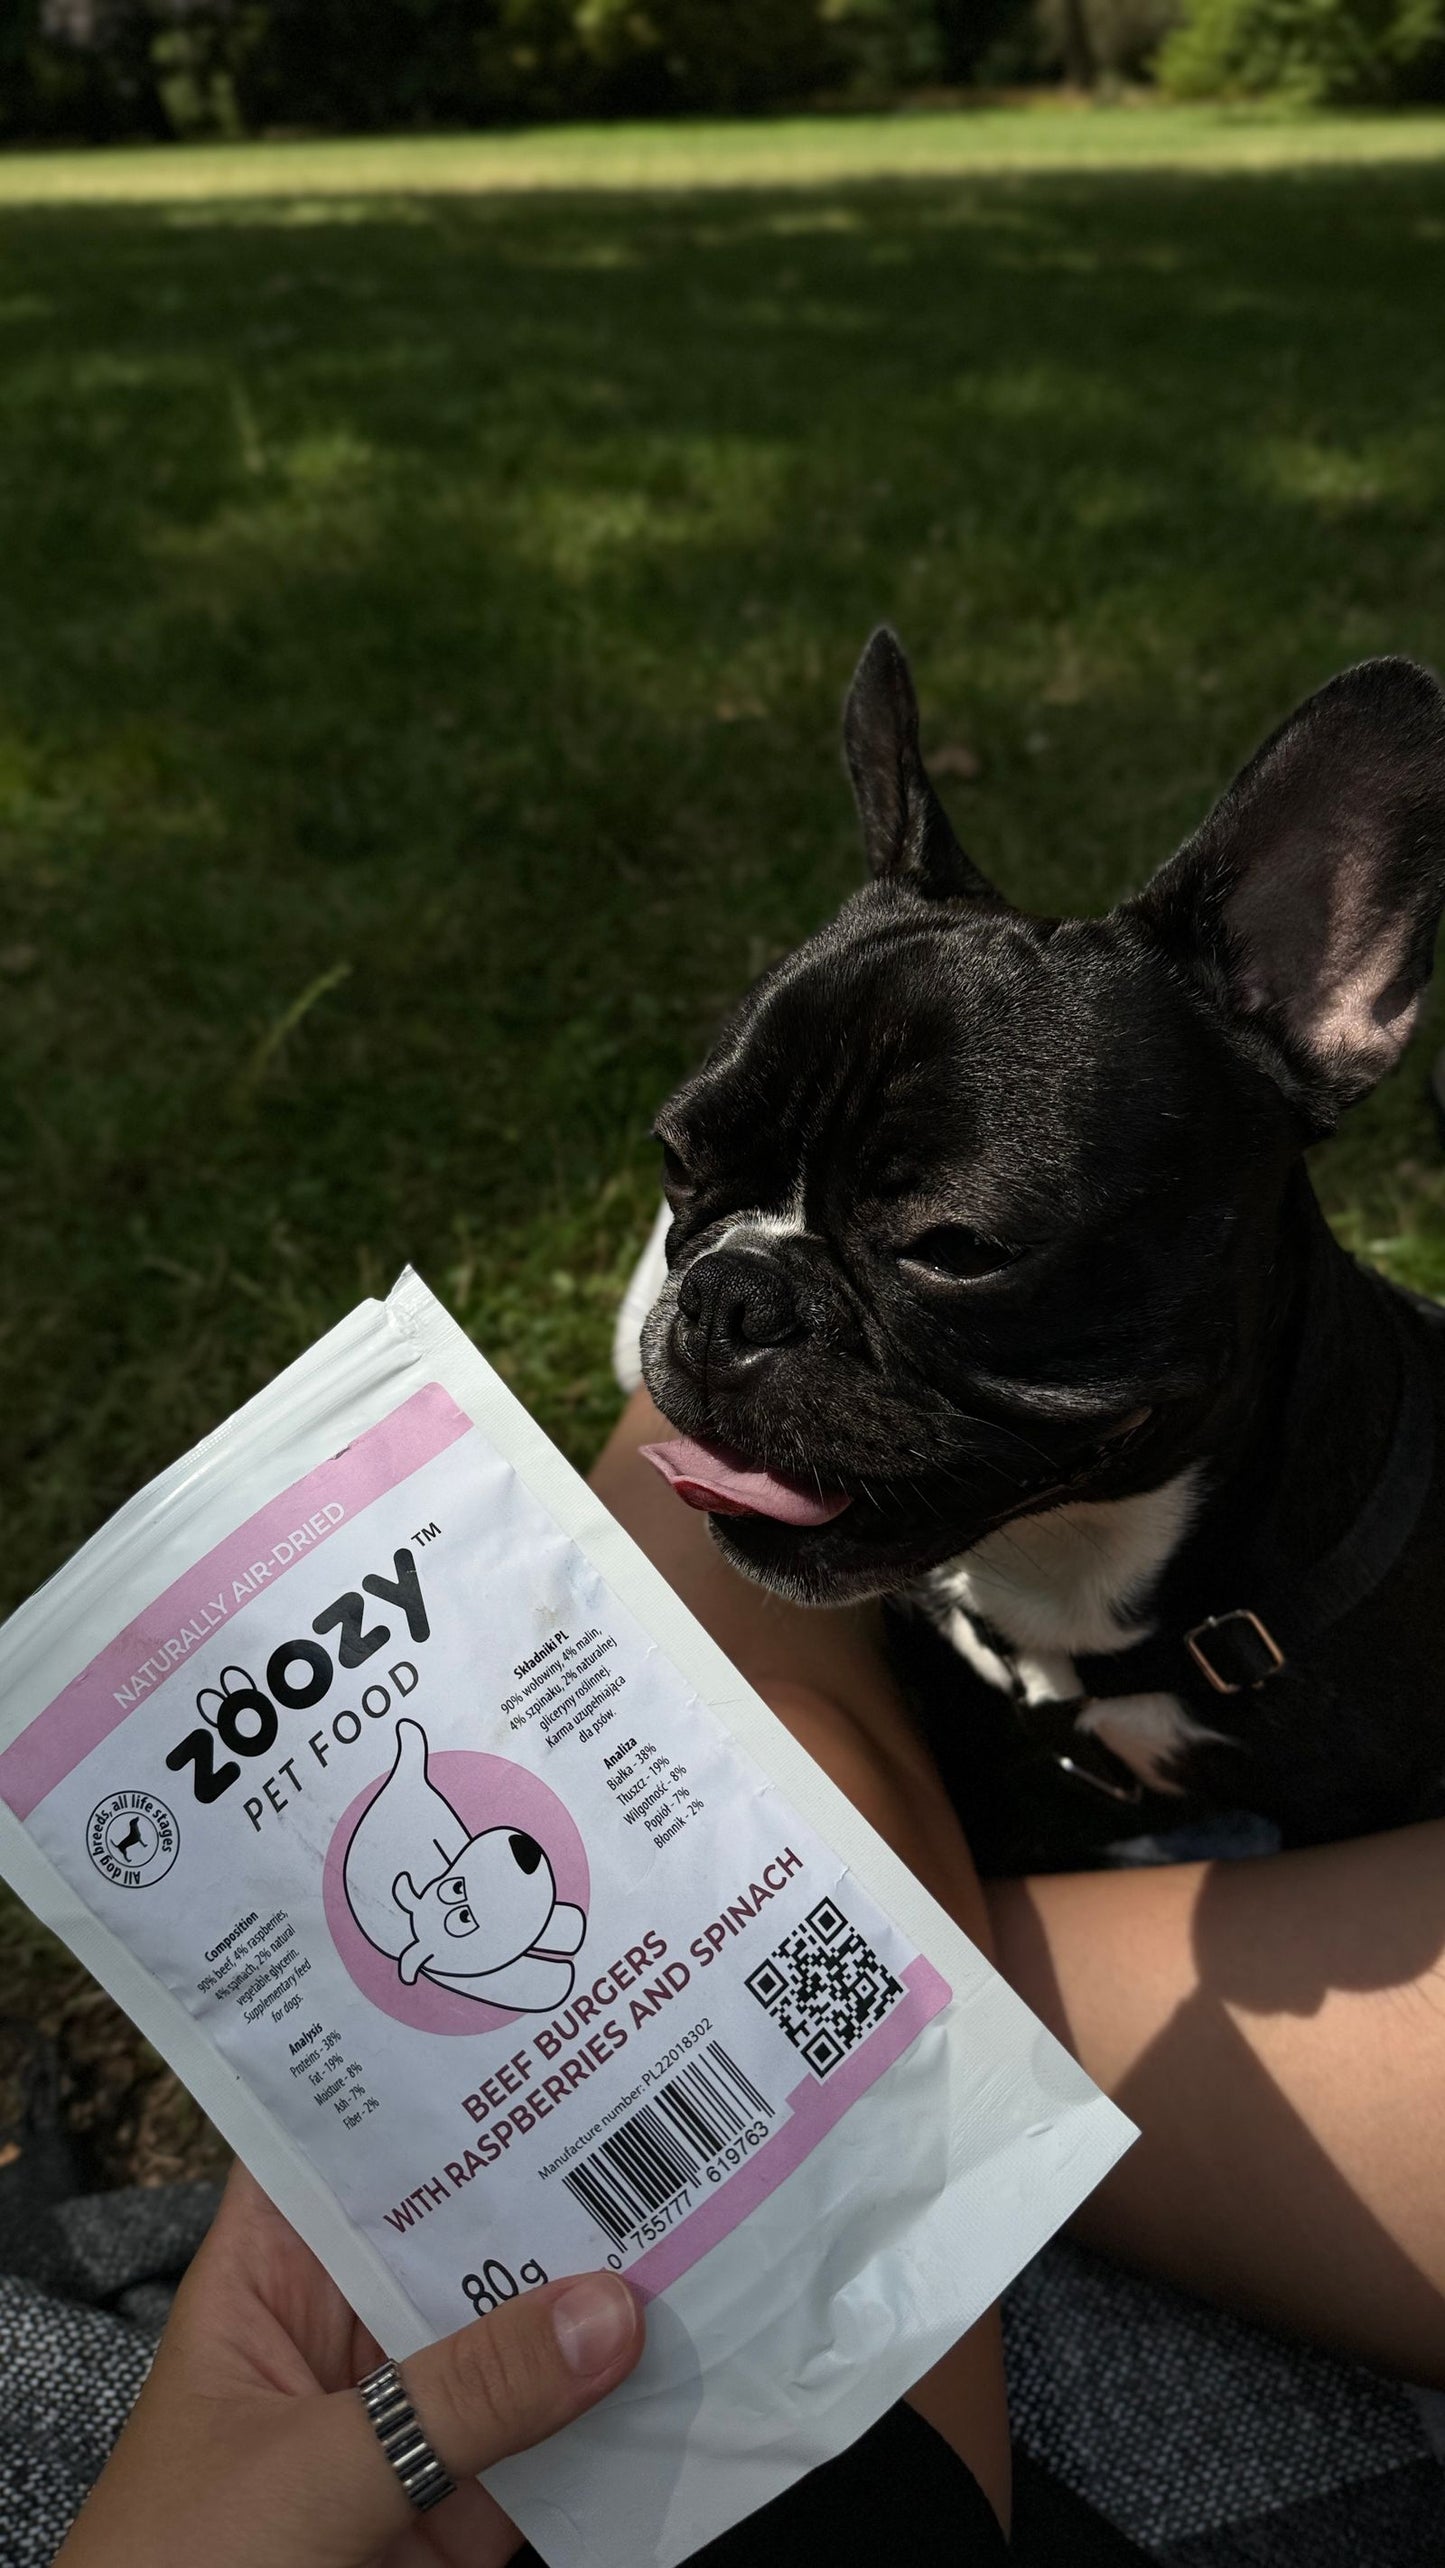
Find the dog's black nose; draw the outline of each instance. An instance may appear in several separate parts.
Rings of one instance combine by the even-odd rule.
[[[533,1874],[543,1859],[541,1847],[531,1836],[523,1832],[512,1832],[510,1836],[510,1846],[515,1861],[522,1872],[527,1875]]]
[[[756,1252],[717,1250],[700,1258],[686,1271],[679,1284],[674,1343],[684,1362],[696,1370],[740,1370],[800,1334],[801,1316],[787,1276],[773,1259]]]

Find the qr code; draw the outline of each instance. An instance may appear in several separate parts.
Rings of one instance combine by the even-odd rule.
[[[832,1900],[824,1898],[747,1979],[746,1985],[820,2079],[827,2077],[903,1996],[903,1987]]]

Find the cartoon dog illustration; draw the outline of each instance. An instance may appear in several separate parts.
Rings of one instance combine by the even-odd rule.
[[[513,2010],[545,2012],[565,2004],[575,1979],[573,1956],[583,1941],[587,1923],[580,1908],[557,1900],[555,1878],[542,1846],[527,1832],[501,1824],[469,1837],[466,1826],[428,1776],[428,1740],[417,1722],[403,1718],[397,1725],[396,1756],[389,1776],[359,1820],[347,1849],[343,1874],[347,1899],[359,1928],[376,1949],[396,1960],[401,1980],[410,1987],[422,1974],[441,1987]]]

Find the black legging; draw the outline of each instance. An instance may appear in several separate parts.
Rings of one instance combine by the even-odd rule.
[[[977,2481],[938,2434],[907,2405],[899,2404],[842,2454],[813,2472],[697,2554],[692,2568],[826,2568],[890,2568],[900,2560],[910,2568],[1146,2568],[1145,2557],[1099,2516],[1022,2457],[1015,2455],[1014,2531],[1008,2543]]]

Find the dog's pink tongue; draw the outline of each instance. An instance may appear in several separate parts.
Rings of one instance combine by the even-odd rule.
[[[852,1501],[845,1493],[821,1495],[769,1471],[750,1467],[720,1447],[681,1437],[640,1447],[642,1454],[667,1479],[675,1493],[693,1508],[728,1515],[761,1515],[798,1527],[820,1526],[843,1512]]]

